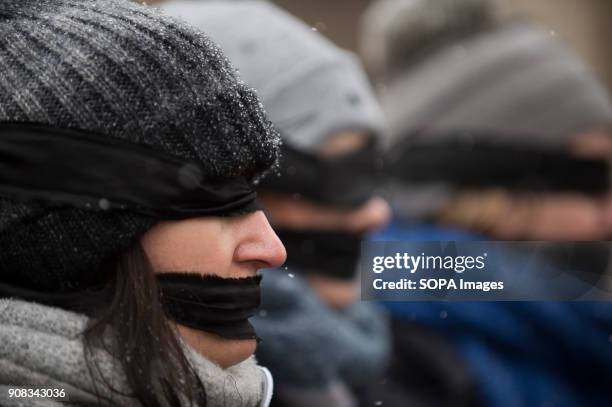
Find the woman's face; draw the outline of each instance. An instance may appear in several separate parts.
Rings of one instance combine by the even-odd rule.
[[[190,272],[206,275],[215,275],[225,278],[253,277],[259,269],[278,267],[284,263],[286,256],[284,247],[272,229],[262,211],[252,213],[236,217],[204,217],[178,221],[164,221],[156,225],[143,236],[141,242],[155,272]],[[183,338],[190,346],[209,359],[223,367],[227,367],[241,362],[254,353],[256,345],[255,340],[230,340],[211,334],[179,325],[178,329]]]
[[[293,230],[311,230],[332,231],[359,234],[363,234],[382,227],[390,220],[391,212],[389,205],[383,198],[373,197],[363,204],[356,208],[344,209],[314,202],[307,199],[295,199],[295,197],[280,193],[261,192],[258,199],[263,205],[275,227]],[[339,157],[353,152],[365,146],[368,141],[368,134],[361,131],[343,131],[330,136],[320,147],[317,154],[320,158],[329,159]]]
[[[479,229],[477,224],[483,222],[487,225],[486,232],[497,238],[507,240],[608,240],[612,234],[612,190],[601,196],[593,196],[577,193],[544,193],[527,195],[494,190],[486,191],[468,192],[457,196],[442,212],[441,219],[458,226]],[[569,152],[576,156],[591,159],[603,159],[610,160],[612,156],[612,132],[596,129],[579,135],[570,142]]]
[[[361,235],[382,227],[390,220],[391,214],[390,206],[383,198],[373,197],[358,207],[349,209],[339,208],[283,194],[261,192],[258,199],[263,205],[275,227],[298,231],[310,230],[342,232],[357,235]],[[355,281],[346,281],[315,274],[310,274],[307,279],[311,287],[317,294],[322,301],[332,308],[343,308],[351,304],[358,298],[359,292]],[[341,156],[355,151],[365,146],[368,140],[367,133],[359,131],[346,131],[332,135],[321,145],[317,155],[321,158],[329,159]]]

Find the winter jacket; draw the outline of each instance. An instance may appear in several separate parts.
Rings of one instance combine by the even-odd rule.
[[[612,304],[605,302],[526,301],[522,302],[416,302],[389,302],[384,304],[395,321],[427,329],[445,339],[468,366],[476,383],[482,405],[500,407],[525,407],[539,405],[568,407],[612,405],[610,386],[612,382]],[[425,224],[408,224],[397,219],[385,229],[374,236],[375,240],[449,241],[456,240],[483,240],[483,237],[463,231]]]

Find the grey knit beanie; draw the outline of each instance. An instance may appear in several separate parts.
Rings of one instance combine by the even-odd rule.
[[[440,46],[467,35],[487,29],[497,21],[496,0],[378,0],[371,3],[362,16],[359,42],[361,55],[370,74],[377,81],[398,73],[409,64]]]
[[[490,0],[472,0],[464,2],[452,0],[381,0],[373,4],[363,21],[362,50],[373,72],[380,73],[381,102],[389,123],[389,150],[409,137],[416,142],[434,145],[444,142],[447,138],[470,137],[475,133],[492,141],[561,150],[570,138],[590,129],[612,125],[612,105],[605,88],[582,62],[549,32],[527,22],[515,21],[496,21]],[[442,181],[438,183],[412,183],[391,181],[387,186],[387,198],[406,217],[427,218],[445,205],[455,192],[454,188]],[[419,39],[428,44],[430,48],[414,50]],[[415,25],[410,21],[422,21]]]
[[[243,79],[258,92],[269,116],[281,133],[284,141],[292,147],[311,153],[317,150],[321,143],[338,131],[359,130],[378,135],[383,127],[384,120],[378,104],[359,63],[354,55],[338,48],[301,21],[270,3],[266,1],[251,0],[235,2],[219,1],[189,1],[179,0],[165,2],[161,5],[167,12],[183,19],[211,35],[238,68]]]
[[[408,67],[385,83],[382,102],[393,138],[400,138],[418,129],[424,142],[438,143],[446,135],[460,131],[488,132],[493,137],[505,136],[504,142],[541,145],[556,148],[563,147],[570,138],[593,128],[612,125],[612,104],[604,86],[597,80],[584,63],[548,32],[526,22],[508,22],[492,29],[448,43]]]
[[[254,175],[266,170],[277,159],[279,138],[267,119],[255,94],[240,81],[220,50],[205,36],[158,12],[124,0],[7,0],[0,3],[0,122],[25,122],[92,132],[110,141],[116,139],[141,145],[200,165],[206,177],[232,177],[242,174]],[[127,211],[98,208],[51,207],[31,202],[21,202],[2,198],[0,204],[0,280],[39,290],[74,290],[99,282],[101,275],[96,272],[105,259],[123,250],[160,219]]]

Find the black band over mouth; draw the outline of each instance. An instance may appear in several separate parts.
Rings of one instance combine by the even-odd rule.
[[[260,288],[261,276],[241,278],[224,278],[213,275],[201,275],[197,273],[178,272],[156,273],[161,301],[169,318],[176,323],[198,330],[214,334],[226,339],[245,340],[257,339],[255,330],[248,319],[254,315],[260,304],[261,296]],[[42,292],[0,282],[0,298],[16,298],[26,301],[31,301],[80,313],[94,317],[103,304],[109,304],[113,298],[113,291],[107,286],[100,286],[70,293]]]
[[[241,278],[222,278],[218,276],[208,275],[203,276],[197,273],[189,273],[174,272],[170,273],[158,273],[156,276],[161,289],[162,301],[171,319],[175,322],[191,328],[215,334],[226,339],[256,339],[255,329],[247,320],[254,315],[260,304],[261,295],[260,288],[261,276]]]
[[[130,210],[161,219],[184,219],[201,216],[222,216],[257,210],[256,194],[250,181],[245,176],[230,178],[206,179],[200,166],[146,147],[77,130],[52,128],[47,126],[24,123],[0,123],[0,196],[17,200],[34,200],[50,205],[65,205],[94,210]]]
[[[350,281],[356,277],[359,257],[361,252],[361,236],[347,233],[322,231],[299,231],[284,229],[277,229],[276,233],[283,242],[287,251],[287,260],[285,264],[293,271],[309,274],[317,274],[340,280]]]

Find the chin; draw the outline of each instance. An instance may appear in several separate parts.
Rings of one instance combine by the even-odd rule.
[[[221,356],[217,362],[221,367],[226,368],[242,362],[252,356],[255,352],[257,345],[257,341],[252,339],[246,340],[233,340],[223,339],[226,343],[227,351]]]
[[[235,365],[247,359],[254,354],[257,346],[256,340],[252,339],[242,340],[228,339],[212,334],[190,328],[184,326],[178,325],[178,331],[187,344],[203,356],[212,361],[225,368]]]

